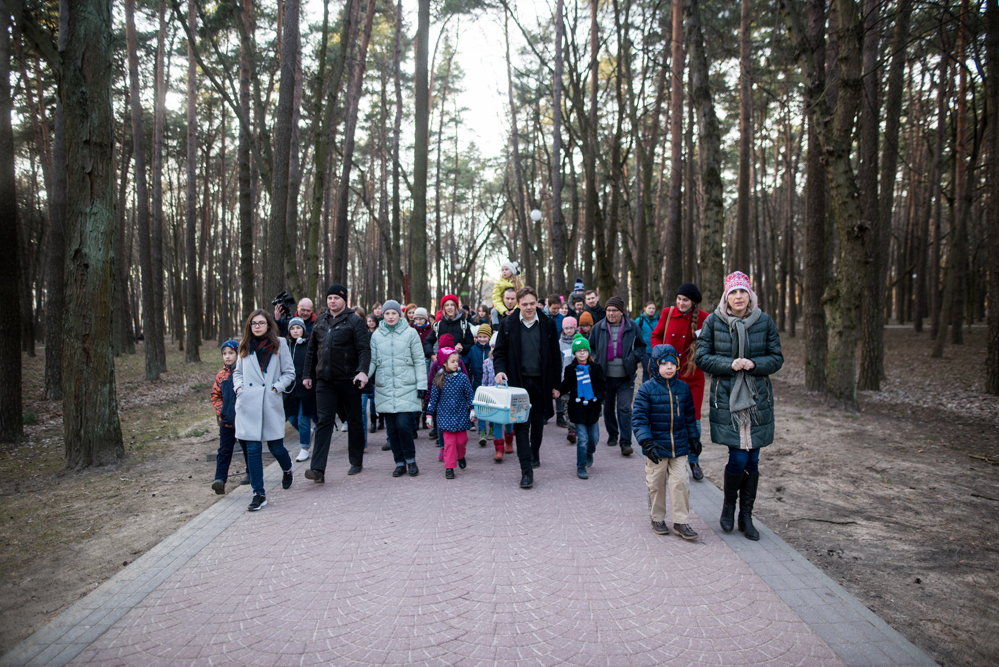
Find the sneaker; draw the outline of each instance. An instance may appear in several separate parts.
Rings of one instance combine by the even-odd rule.
[[[347,474],[350,475],[355,475],[361,472],[362,470],[362,466],[358,465],[351,465],[349,469]]]
[[[240,480],[240,485],[249,485],[250,483],[250,478],[248,473]]]
[[[630,456],[633,452],[633,449],[629,446],[623,446],[621,450],[622,455],[626,457]]]
[[[225,480],[216,479],[211,486],[212,490],[218,495],[225,495]]]
[[[381,447],[382,451],[387,451],[391,450],[391,446],[388,442]]]
[[[588,479],[588,473],[585,467],[577,467],[577,477],[580,479]]]
[[[340,425],[339,430],[341,432],[347,432],[348,428],[348,426],[347,422],[344,422]]]
[[[293,469],[286,470],[288,471],[283,471],[282,484],[282,489],[287,489],[291,487],[293,482]]]
[[[454,469],[452,468],[447,468],[445,471],[445,478],[448,479],[454,479],[455,477]]]
[[[301,449],[296,458],[296,462],[301,462],[306,460],[310,458],[310,453],[308,449]]]
[[[577,441],[577,437],[575,432],[570,431],[567,435],[567,439],[571,444],[575,444]]]
[[[465,458],[461,458],[457,461],[459,468],[464,469],[467,467],[467,463]]]
[[[265,496],[259,495],[254,495],[252,500],[248,507],[248,511],[257,511],[267,504],[267,500]]]
[[[443,449],[440,449],[439,452],[438,462],[443,462]]]
[[[304,474],[305,478],[313,481],[320,484],[324,483],[324,472],[312,469],[307,469]]]
[[[408,463],[408,474],[412,477],[418,476],[419,470],[416,463]]]
[[[669,535],[670,531],[665,521],[652,521],[651,523],[652,531],[659,535]]]
[[[484,431],[480,431],[479,434],[479,444],[481,447],[485,447],[487,443],[487,440],[486,435]]]
[[[406,465],[397,465],[392,474],[393,477],[399,477],[406,473]]]
[[[686,540],[695,540],[699,535],[694,531],[692,529],[689,524],[680,524],[674,523],[673,530],[681,537]]]
[[[520,483],[520,488],[524,489],[528,489],[532,488],[533,484],[533,471],[528,471],[523,474],[522,479]]]

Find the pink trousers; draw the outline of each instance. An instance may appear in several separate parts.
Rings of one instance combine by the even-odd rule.
[[[458,459],[464,458],[466,454],[466,447],[468,439],[466,431],[456,432],[449,432],[445,431],[443,434],[444,444],[444,460],[445,468],[456,468]]]

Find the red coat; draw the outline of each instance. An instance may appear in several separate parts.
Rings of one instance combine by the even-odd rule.
[[[663,311],[659,319],[657,326],[651,335],[652,346],[664,344],[672,345],[680,354],[680,372],[679,379],[683,381],[689,386],[693,399],[697,421],[701,419],[701,407],[703,400],[705,384],[705,377],[703,371],[695,367],[694,371],[688,375],[685,371],[687,355],[693,353],[693,340],[691,336],[691,323],[694,316],[693,311],[683,314],[675,307],[667,307]],[[693,329],[700,330],[709,314],[702,310],[697,310],[697,324]],[[667,319],[670,327],[666,330]]]

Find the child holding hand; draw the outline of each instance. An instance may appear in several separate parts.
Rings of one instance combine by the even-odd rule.
[[[688,523],[689,501],[689,489],[686,469],[688,452],[698,454],[700,444],[697,434],[693,400],[689,387],[677,377],[680,357],[673,345],[658,345],[653,348],[650,369],[653,377],[641,385],[635,397],[632,425],[636,436],[646,457],[646,479],[648,488],[652,531],[667,536],[670,532],[665,520],[667,487],[674,520],[673,530],[683,539],[692,540],[698,537]]]
[[[435,427],[442,435],[444,442],[443,458],[445,465],[445,479],[455,479],[454,471],[455,465],[463,469],[466,467],[467,430],[471,427],[471,418],[474,418],[474,411],[470,412],[472,408],[474,396],[468,376],[459,370],[459,353],[452,347],[439,348],[437,359],[443,369],[434,377],[426,413],[433,418]]]
[[[605,397],[606,379],[599,365],[591,362],[589,342],[582,335],[576,334],[571,347],[573,358],[563,369],[562,394],[568,397],[567,406],[569,420],[574,428],[574,433],[577,438],[577,476],[581,479],[588,479],[587,467],[593,466],[593,458],[599,438],[599,419],[601,411],[601,404]]]

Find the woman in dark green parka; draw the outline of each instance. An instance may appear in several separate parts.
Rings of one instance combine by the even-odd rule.
[[[753,292],[748,276],[736,271],[726,278],[724,294],[717,308],[705,321],[696,346],[696,366],[712,376],[709,397],[711,441],[729,447],[729,459],[724,476],[724,502],[720,522],[725,533],[734,530],[736,499],[739,503],[738,527],[749,539],[758,540],[759,534],[751,520],[760,476],[758,464],[760,449],[772,443],[774,436],[773,390],[769,376],[781,369],[783,362],[778,331],[773,319],[759,309],[757,295]]]

